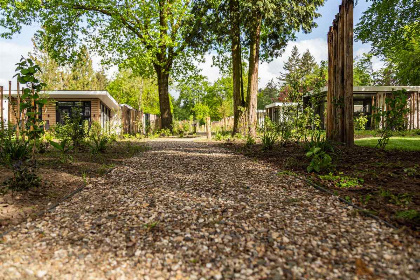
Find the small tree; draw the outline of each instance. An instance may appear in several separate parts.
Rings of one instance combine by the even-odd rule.
[[[378,141],[377,147],[384,149],[388,143],[389,139],[392,135],[393,131],[397,131],[404,130],[406,126],[406,116],[410,111],[407,105],[407,94],[406,90],[400,90],[396,91],[393,91],[391,97],[387,97],[385,100],[387,110],[382,110],[382,108],[374,108],[378,111],[374,116],[377,123],[380,123],[380,138]]]
[[[27,87],[23,89],[23,93],[21,97],[20,107],[20,111],[23,112],[26,110],[26,117],[27,115],[26,125],[30,127],[29,131],[27,133],[28,139],[33,145],[32,154],[33,160],[35,157],[35,152],[36,142],[42,135],[44,131],[43,126],[43,122],[40,116],[41,114],[40,110],[47,103],[47,99],[40,97],[40,93],[46,84],[39,81],[36,77],[41,70],[39,66],[34,63],[32,59],[22,57],[16,68],[17,73],[15,76],[20,84],[26,84]]]

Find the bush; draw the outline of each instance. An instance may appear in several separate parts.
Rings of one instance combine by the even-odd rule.
[[[393,91],[391,97],[387,97],[385,100],[387,110],[385,112],[380,108],[373,108],[378,111],[374,115],[376,122],[381,124],[380,130],[380,138],[378,141],[377,147],[384,149],[388,143],[389,139],[392,135],[394,131],[401,131],[406,129],[406,115],[411,111],[407,107],[407,94],[406,90],[399,90],[397,91]]]
[[[25,140],[19,141],[13,139],[5,138],[1,140],[0,149],[0,162],[5,165],[11,167],[15,161],[24,161],[30,157],[31,151],[29,146],[29,142]]]
[[[314,171],[318,173],[322,171],[327,171],[331,168],[332,164],[332,160],[330,156],[324,151],[323,151],[321,147],[318,147],[314,146],[306,153],[306,157],[311,158],[311,161],[308,167],[307,166],[307,171],[310,172]]]
[[[36,172],[36,167],[33,162],[30,163],[19,160],[13,164],[13,172],[14,176],[10,180],[6,181],[8,188],[14,191],[24,191],[34,187],[39,187],[41,184],[41,180],[38,176]]]
[[[89,135],[89,144],[91,151],[92,154],[103,153],[105,152],[108,145],[112,140],[107,134],[103,132],[102,128],[98,122],[93,122],[92,125]]]
[[[64,124],[58,124],[55,129],[56,137],[62,140],[67,139],[71,140],[72,144],[74,148],[79,148],[83,142],[86,137],[87,137],[89,132],[89,128],[88,121],[82,121],[82,117],[81,113],[80,108],[72,108],[71,114],[64,117]]]
[[[279,134],[276,126],[267,116],[264,121],[264,125],[263,134],[261,138],[263,146],[263,150],[271,150],[278,139]]]
[[[366,125],[368,121],[368,117],[363,114],[362,113],[359,117],[355,117],[354,120],[354,126],[355,130],[364,130],[366,129]]]
[[[73,160],[72,156],[68,154],[73,150],[74,147],[70,145],[70,140],[68,139],[64,139],[59,142],[55,142],[51,140],[50,139],[50,144],[56,149],[60,152],[60,160],[62,163],[66,163]]]

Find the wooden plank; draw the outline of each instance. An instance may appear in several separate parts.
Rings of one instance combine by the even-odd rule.
[[[345,72],[344,75],[344,89],[344,96],[345,128],[345,137],[344,142],[349,146],[354,145],[354,131],[353,116],[354,112],[353,91],[353,2],[354,1],[350,0],[345,1],[345,9],[344,16],[345,18],[344,25],[345,26],[344,33],[345,38],[344,42],[345,62],[344,67]]]
[[[333,127],[333,31],[331,26],[328,33],[328,82],[327,103],[327,126],[326,133],[327,139],[332,139]]]

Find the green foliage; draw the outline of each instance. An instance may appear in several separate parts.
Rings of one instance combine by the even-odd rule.
[[[134,73],[132,69],[120,69],[113,80],[109,84],[107,88],[108,92],[121,104],[126,104],[138,110],[141,110],[145,113],[158,115],[160,114],[158,90],[156,78],[144,78],[139,75]]]
[[[111,139],[103,130],[101,126],[98,122],[93,122],[89,133],[89,142],[88,142],[92,154],[104,153],[105,152],[108,145],[111,141]]]
[[[0,146],[0,163],[5,165],[11,168],[15,162],[20,162],[25,161],[30,157],[31,151],[29,146],[29,142],[24,140],[19,141],[5,137],[5,138],[1,139]]]
[[[407,206],[411,203],[412,199],[412,197],[410,194],[404,193],[400,193],[396,195],[390,192],[389,190],[381,189],[379,195],[380,193],[380,196],[386,199],[391,203],[400,206]]]
[[[371,43],[373,54],[383,56],[392,67],[396,69],[396,77],[399,83],[405,85],[420,85],[420,40],[420,25],[418,22],[420,15],[419,1],[415,0],[406,0],[402,1],[388,0],[374,0],[371,5],[363,14],[355,30],[356,38],[360,40],[364,43]]]
[[[246,140],[246,146],[251,146],[256,144],[256,142],[254,138],[250,135],[248,133]]]
[[[276,125],[267,117],[266,117],[264,121],[264,126],[263,133],[261,137],[263,148],[263,150],[271,150],[278,139],[279,135]]]
[[[323,180],[325,180],[331,182],[336,186],[340,188],[352,188],[363,187],[364,180],[362,179],[349,177],[347,176],[342,176],[343,173],[339,173],[341,174],[335,176],[331,171],[328,175],[323,175],[318,177]],[[366,198],[365,197],[365,201],[370,199],[370,197]]]
[[[29,162],[25,162],[20,160],[13,163],[13,172],[14,176],[9,180],[5,182],[9,189],[16,191],[25,191],[35,187],[39,187],[41,184],[41,180],[37,174],[37,169],[35,165],[34,161]]]
[[[88,134],[89,126],[87,121],[82,121],[81,109],[76,107],[72,107],[70,115],[64,116],[64,124],[58,124],[55,128],[55,134],[57,138],[62,139],[66,139],[70,140],[74,148],[79,148],[82,144],[85,138]]]
[[[418,224],[420,221],[420,212],[416,211],[418,210],[411,209],[413,210],[406,210],[400,211],[396,213],[396,217],[399,218],[407,220],[417,221]]]
[[[314,171],[318,173],[322,171],[326,171],[330,169],[332,166],[332,158],[320,147],[313,146],[306,154],[306,157],[310,158],[312,160],[307,168],[307,171],[310,172]]]
[[[22,57],[19,63],[16,63],[17,67],[15,71],[17,72],[16,76],[19,83],[26,84],[27,87],[23,89],[20,105],[20,111],[23,112],[26,110],[26,125],[31,128],[26,132],[29,140],[35,144],[36,140],[42,135],[44,131],[42,126],[42,122],[39,109],[46,105],[48,99],[41,98],[40,93],[46,85],[46,84],[36,78],[37,74],[41,71],[39,65],[35,64],[32,59]]]
[[[66,163],[72,161],[73,159],[71,155],[69,154],[73,149],[75,147],[70,144],[70,140],[68,138],[64,138],[58,142],[53,142],[55,141],[51,140],[49,142],[53,148],[54,147],[60,154],[60,160],[62,163]]]
[[[354,118],[354,124],[355,130],[364,130],[366,129],[366,125],[368,121],[368,117],[363,114],[362,114],[359,116]]]
[[[405,90],[392,91],[391,97],[386,97],[385,101],[387,110],[382,110],[382,108],[373,108],[378,112],[374,114],[375,121],[380,124],[380,132],[381,134],[377,146],[383,149],[385,148],[389,141],[389,139],[392,135],[393,131],[400,131],[406,129],[406,116],[409,112],[409,108],[407,106],[407,94]]]

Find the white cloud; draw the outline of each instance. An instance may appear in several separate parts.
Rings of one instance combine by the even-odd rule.
[[[328,56],[327,51],[327,43],[325,39],[319,38],[308,40],[303,40],[296,42],[290,42],[285,49],[285,51],[281,57],[275,59],[269,63],[261,63],[259,69],[259,88],[264,87],[272,79],[276,79],[279,75],[283,68],[284,63],[290,55],[294,45],[298,47],[300,53],[302,53],[308,49],[314,57],[318,63],[323,60],[327,60]],[[213,82],[218,79],[221,75],[219,69],[216,67],[212,66],[212,55],[208,53],[205,57],[205,62],[198,65],[204,75],[208,77],[209,81]]]
[[[8,89],[8,81],[11,80],[13,81],[13,90],[16,85],[16,79],[12,79],[15,73],[16,66],[15,64],[20,61],[21,55],[26,56],[32,49],[31,47],[10,42],[0,41],[0,59],[1,63],[0,70],[0,86]]]

